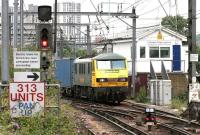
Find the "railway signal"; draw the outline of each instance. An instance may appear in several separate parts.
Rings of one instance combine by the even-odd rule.
[[[151,131],[151,127],[156,124],[156,118],[155,109],[153,108],[146,108],[145,111],[146,116],[145,119],[145,123],[148,127],[148,131]]]
[[[44,23],[40,23],[42,24],[38,24],[38,33],[39,39],[38,48],[42,50],[52,50],[52,25],[50,24]]]
[[[51,20],[51,6],[39,6],[38,9],[38,19],[42,21],[47,21]]]

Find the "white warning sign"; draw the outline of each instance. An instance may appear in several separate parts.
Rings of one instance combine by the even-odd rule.
[[[40,68],[40,52],[38,51],[15,51],[14,54],[14,68],[29,68],[27,69],[34,68]]]
[[[26,116],[26,117],[30,116],[34,116],[35,114],[39,114],[43,113],[44,107],[44,94],[45,84],[42,82],[30,82],[13,82],[15,83],[10,83],[9,91],[10,107],[10,111],[11,117],[21,117]]]

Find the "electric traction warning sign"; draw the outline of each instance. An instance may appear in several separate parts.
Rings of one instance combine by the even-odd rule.
[[[14,52],[14,68],[18,69],[23,68],[21,69],[25,68],[30,69],[35,68],[37,68],[35,69],[40,68],[40,52],[38,51],[18,51]]]
[[[42,82],[13,82],[15,83],[10,83],[9,93],[10,105],[10,111],[11,117],[14,117],[33,116],[36,114],[42,114],[44,109],[44,95],[45,84]]]
[[[193,84],[189,84],[189,101],[190,103],[193,99],[193,101],[198,101],[199,99],[200,85],[199,83],[191,83]]]

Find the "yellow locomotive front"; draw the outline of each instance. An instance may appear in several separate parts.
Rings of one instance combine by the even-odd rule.
[[[102,54],[97,56],[93,58],[92,63],[92,87],[98,97],[96,98],[101,99],[103,99],[103,97],[106,97],[106,99],[110,100],[114,102],[116,102],[114,101],[120,102],[126,98],[126,96],[128,88],[128,74],[127,63],[126,58],[120,55],[111,53],[107,53],[109,54]]]

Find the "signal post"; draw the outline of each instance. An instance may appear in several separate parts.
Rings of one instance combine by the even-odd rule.
[[[53,46],[52,38],[53,32],[52,23],[51,23],[48,21],[52,19],[51,16],[51,6],[39,6],[38,9],[38,18],[41,22],[38,24],[36,28],[37,28],[38,44],[38,49],[40,52],[40,63],[41,75],[41,79],[43,82],[47,82],[48,76],[48,70],[51,64],[52,52],[54,52],[55,48],[54,48],[56,45],[55,41]],[[58,118],[58,119],[60,119],[60,86],[59,84],[47,84],[48,87],[56,87],[58,91],[57,97],[57,102],[58,106],[49,106],[45,108],[57,108],[58,110],[57,114]],[[60,134],[60,120],[59,120],[58,124],[58,134]],[[55,37],[54,41],[57,39]],[[56,37],[55,35],[53,36]]]
[[[37,25],[38,47],[38,48],[41,53],[40,58],[40,69],[42,70],[41,73],[41,77],[42,81],[47,81],[48,70],[50,66],[50,63],[49,52],[53,51],[52,38],[52,24],[48,21],[51,20],[51,6],[39,6],[38,9],[38,19],[42,22]]]

